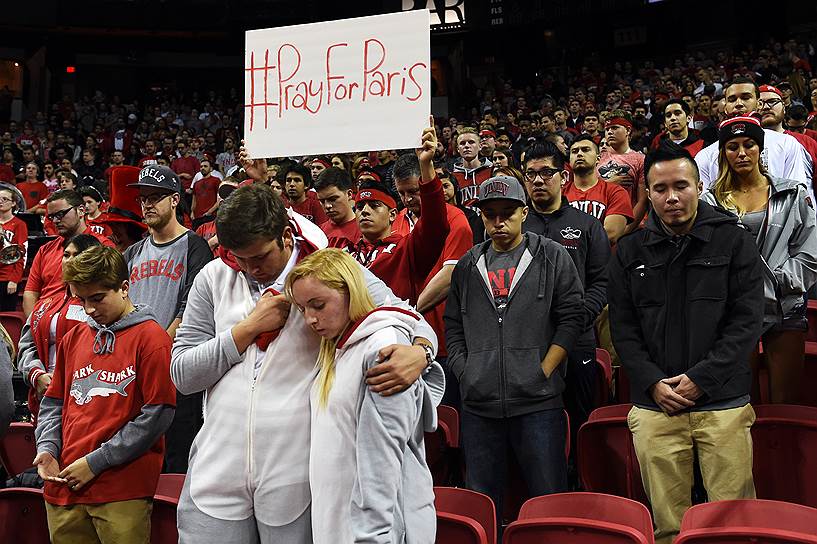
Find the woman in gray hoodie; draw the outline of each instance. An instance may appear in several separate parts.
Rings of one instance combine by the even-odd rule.
[[[755,236],[764,265],[764,292],[765,304],[762,354],[756,349],[751,361],[754,374],[764,356],[768,368],[772,403],[799,403],[803,383],[805,333],[807,329],[805,292],[817,281],[817,228],[814,205],[805,186],[799,181],[776,178],[767,173],[760,159],[764,143],[764,132],[759,121],[753,117],[741,116],[725,120],[719,127],[719,176],[710,191],[703,194],[700,199],[735,213],[743,225]],[[753,398],[758,399],[758,391],[753,391]]]

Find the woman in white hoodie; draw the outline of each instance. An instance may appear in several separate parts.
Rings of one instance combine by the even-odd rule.
[[[436,521],[432,479],[425,460],[423,433],[436,427],[436,410],[426,386],[421,379],[401,393],[387,397],[371,393],[365,382],[366,371],[377,363],[379,349],[390,344],[410,344],[414,323],[420,318],[417,314],[400,308],[376,307],[369,294],[360,268],[350,255],[337,249],[324,249],[305,258],[288,274],[286,294],[303,314],[306,322],[322,339],[317,363],[318,373],[311,392],[311,443],[309,477],[312,499],[312,530],[315,544],[360,542],[430,544],[434,542]]]

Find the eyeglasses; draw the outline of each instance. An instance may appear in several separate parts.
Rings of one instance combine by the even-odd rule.
[[[782,103],[782,99],[770,99],[766,100],[760,99],[758,101],[758,105],[760,109],[767,107],[771,109],[778,105]]]
[[[65,216],[72,210],[77,207],[69,207],[69,208],[50,214],[45,217],[53,222],[62,221]]]
[[[0,203],[14,202],[14,200],[6,197],[0,197]]]
[[[144,196],[140,195],[141,196],[136,197],[136,201],[143,206],[154,206],[164,199],[168,197],[173,195],[175,193],[161,193],[159,194],[153,194]]]
[[[561,171],[559,169],[546,167],[540,170],[534,170],[530,169],[525,171],[524,174],[527,181],[534,182],[538,176],[544,181],[548,181],[556,174]]]

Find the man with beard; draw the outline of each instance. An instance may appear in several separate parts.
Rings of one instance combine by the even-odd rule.
[[[763,85],[759,87],[760,95],[760,100],[758,101],[759,111],[762,117],[760,122],[764,128],[778,133],[785,133],[795,138],[806,150],[809,156],[809,171],[813,179],[814,167],[817,162],[817,141],[804,134],[783,129],[783,123],[786,112],[783,102],[783,93],[778,89],[770,85]],[[814,192],[812,187],[808,186],[813,200],[814,198]]]
[[[128,186],[138,188],[144,223],[149,227],[149,236],[131,246],[123,253],[130,272],[129,296],[137,304],[147,304],[153,309],[157,322],[174,338],[186,306],[187,297],[195,276],[212,259],[213,255],[206,241],[178,222],[176,210],[181,201],[182,184],[175,172],[169,168],[161,166],[149,166],[141,169],[137,182]],[[166,434],[167,444],[165,463],[165,472],[186,473],[190,447],[201,424],[202,393],[189,396],[178,394],[176,411],[172,425]]]
[[[689,130],[689,116],[692,110],[689,105],[685,101],[673,98],[668,101],[664,107],[664,124],[665,132],[661,134],[653,140],[652,149],[657,148],[662,140],[669,140],[686,149],[693,157],[704,147],[704,141]]]
[[[776,177],[801,181],[808,187],[812,187],[811,172],[808,166],[808,155],[804,147],[795,138],[765,128],[764,133],[764,145],[761,154],[761,161],[768,174]],[[759,111],[758,102],[760,95],[757,85],[749,78],[738,76],[725,88],[724,117],[726,118],[738,115],[747,115]],[[716,141],[699,152],[694,158],[699,170],[704,189],[708,190],[719,177],[719,142]]]
[[[312,178],[310,171],[305,167],[297,163],[293,163],[287,170],[284,177],[285,183],[284,188],[286,196],[293,210],[302,215],[317,225],[321,225],[328,219],[318,200],[313,193],[309,192],[309,186],[311,186]]]
[[[492,158],[493,152],[496,148],[496,141],[495,139],[496,135],[494,131],[489,129],[484,129],[479,131],[479,155],[482,157]]]
[[[572,206],[567,197],[562,195],[561,186],[568,175],[562,153],[550,143],[537,144],[525,151],[525,185],[530,201],[529,213],[522,226],[523,232],[529,231],[542,235],[559,243],[566,249],[577,269],[584,291],[585,329],[568,353],[567,361],[566,386],[563,396],[570,417],[571,441],[575,443],[579,427],[586,421],[594,407],[594,387],[596,376],[595,354],[596,342],[594,323],[607,302],[607,281],[606,268],[611,254],[610,243],[600,222],[592,216]],[[590,140],[584,140],[585,145],[593,145]]]

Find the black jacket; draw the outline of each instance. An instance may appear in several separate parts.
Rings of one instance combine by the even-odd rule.
[[[543,410],[563,407],[561,394],[564,389],[563,371],[561,367],[546,379],[540,364],[551,345],[555,343],[569,352],[583,329],[584,319],[581,284],[575,267],[563,247],[547,238],[529,232],[524,234],[526,246],[513,278],[508,301],[503,313],[498,312],[488,283],[485,254],[492,241],[475,246],[460,259],[453,272],[444,316],[448,354],[447,365],[458,380],[465,410],[478,415],[491,418],[512,417]]]
[[[763,288],[762,265],[755,241],[749,232],[740,227],[735,216],[701,201],[698,205],[698,215],[690,232],[684,236],[669,236],[652,210],[644,228],[621,238],[610,264],[608,294],[611,330],[614,344],[632,384],[632,399],[635,404],[658,408],[648,390],[659,380],[685,373],[705,394],[695,401],[697,410],[708,404],[748,395],[751,383],[749,357],[760,336],[763,319]]]
[[[579,278],[584,289],[584,298],[585,318],[584,333],[576,347],[592,348],[596,345],[594,327],[596,318],[607,303],[607,268],[611,255],[610,243],[602,224],[598,219],[571,206],[567,198],[563,196],[560,208],[550,214],[543,214],[536,211],[533,206],[529,206],[529,214],[523,225],[523,231],[529,231],[542,235],[559,243],[566,249],[578,271]]]

